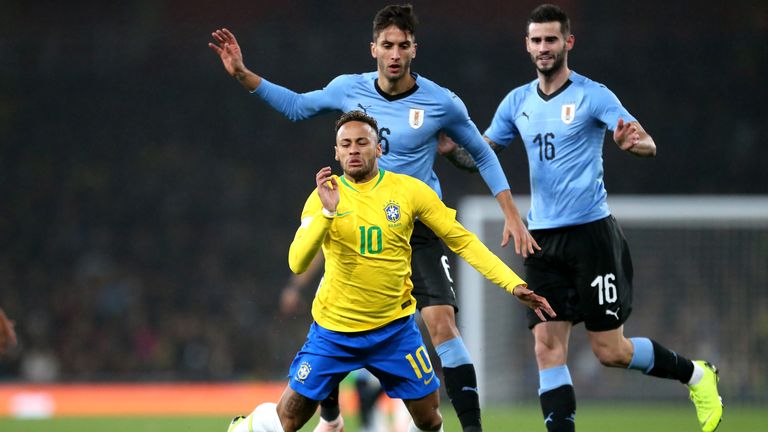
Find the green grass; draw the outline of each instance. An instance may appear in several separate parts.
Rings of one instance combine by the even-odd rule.
[[[698,430],[693,407],[689,405],[632,404],[607,405],[584,402],[578,411],[577,424],[579,431],[619,432],[641,431],[658,432],[682,432]],[[133,417],[129,418],[61,418],[42,420],[19,420],[0,418],[0,431],[5,432],[169,432],[225,432],[229,418],[209,417]],[[508,407],[484,409],[484,430],[488,432],[545,432],[538,406],[528,405],[512,405]],[[763,406],[726,407],[725,417],[717,432],[768,432],[768,408]],[[461,431],[451,407],[443,406],[446,432]],[[356,432],[358,428],[355,417],[348,417],[346,432]],[[315,423],[313,419],[302,431],[311,431]]]

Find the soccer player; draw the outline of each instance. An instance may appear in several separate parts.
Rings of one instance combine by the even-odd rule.
[[[620,149],[640,157],[655,157],[656,147],[652,138],[609,89],[569,69],[567,59],[575,41],[567,15],[557,6],[546,4],[533,9],[527,24],[526,46],[537,71],[537,79],[513,90],[502,100],[484,137],[497,153],[518,136],[522,137],[528,157],[532,198],[527,226],[542,249],[525,259],[526,279],[535,291],[549,299],[558,315],[556,320],[543,322],[534,314],[528,314],[528,323],[533,332],[540,380],[539,396],[547,431],[574,431],[576,406],[574,390],[567,365],[568,341],[573,324],[584,322],[594,354],[604,366],[634,369],[648,375],[680,381],[688,386],[703,431],[714,431],[723,415],[717,388],[717,369],[707,362],[690,360],[646,337],[625,338],[622,327],[632,311],[632,282],[633,270],[627,243],[607,204],[603,178],[602,148],[606,128],[612,130],[614,141]],[[449,159],[466,167],[472,167],[471,157],[446,139],[440,151],[453,151]]]
[[[352,111],[341,116],[336,125],[335,157],[342,167],[343,176],[333,176],[330,167],[324,167],[316,175],[316,189],[306,201],[298,230],[289,250],[289,266],[294,273],[303,273],[321,248],[326,258],[324,276],[312,304],[313,322],[304,345],[294,359],[290,368],[290,380],[278,404],[260,404],[249,416],[234,418],[228,432],[260,432],[297,431],[312,417],[320,400],[324,399],[350,371],[365,368],[377,377],[390,397],[403,399],[412,417],[411,431],[442,431],[442,418],[439,411],[439,384],[414,319],[416,300],[412,295],[410,238],[417,218],[427,226],[453,250],[490,280],[508,291],[545,322],[544,313],[555,316],[546,300],[530,291],[518,276],[455,219],[455,211],[445,206],[435,192],[423,182],[412,177],[380,169],[377,160],[382,152],[376,120],[360,111]]]
[[[15,334],[13,321],[9,320],[6,315],[2,308],[0,308],[0,355],[2,355],[6,350],[15,346],[17,342],[16,334]]]
[[[513,237],[516,252],[526,257],[539,247],[528,232],[513,201],[506,178],[495,154],[490,150],[470,118],[462,101],[450,91],[411,71],[411,63],[416,55],[415,29],[417,21],[411,5],[391,5],[379,10],[373,21],[373,40],[370,45],[372,57],[376,59],[377,71],[337,76],[324,89],[300,94],[270,82],[246,68],[238,42],[228,29],[220,29],[212,33],[215,43],[208,44],[219,56],[227,72],[247,89],[292,120],[302,120],[325,112],[362,110],[379,121],[382,147],[381,167],[389,171],[410,175],[425,182],[441,197],[441,187],[433,168],[439,134],[444,132],[465,147],[476,161],[480,173],[499,203],[505,216],[502,247]],[[455,322],[456,301],[444,248],[432,231],[418,221],[412,239],[414,296],[433,343],[442,363],[447,393],[465,431],[481,431],[480,409],[475,369]],[[321,405],[321,423],[316,432],[341,430],[343,426],[335,394]]]

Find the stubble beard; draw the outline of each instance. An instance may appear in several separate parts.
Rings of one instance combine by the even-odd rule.
[[[564,65],[565,55],[565,49],[555,54],[552,64],[549,68],[545,69],[538,66],[536,56],[531,54],[532,63],[533,62],[538,72],[547,77],[551,76],[563,69]]]

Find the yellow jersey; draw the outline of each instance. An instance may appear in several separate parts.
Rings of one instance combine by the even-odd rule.
[[[378,175],[366,183],[350,183],[343,177],[335,177],[339,185],[340,199],[335,217],[326,217],[322,212],[322,205],[316,190],[307,199],[301,217],[301,224],[290,247],[289,264],[292,271],[299,274],[306,270],[313,258],[321,247],[325,258],[325,272],[312,305],[312,316],[321,327],[338,332],[356,332],[374,329],[416,312],[416,301],[412,295],[410,238],[416,217],[436,233],[449,247],[490,280],[509,291],[525,282],[497,257],[472,233],[466,230],[456,219],[456,212],[445,205],[431,188],[421,181],[410,176],[379,170]]]

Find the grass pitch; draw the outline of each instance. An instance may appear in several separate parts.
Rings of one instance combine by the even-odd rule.
[[[158,432],[225,432],[230,418],[214,417],[107,417],[72,417],[38,420],[25,420],[0,418],[0,431],[7,432]],[[610,405],[584,402],[577,412],[577,431],[619,432],[645,431],[660,432],[682,432],[699,430],[692,405],[651,403],[647,404],[625,404]],[[488,432],[545,432],[538,405],[511,405],[506,407],[486,408],[483,413],[484,430]],[[768,432],[768,406],[727,406],[723,422],[717,432]],[[446,432],[457,432],[461,430],[451,406],[442,405]],[[354,416],[346,416],[347,432],[359,431],[357,420]],[[316,423],[314,419],[301,431],[311,431]]]

